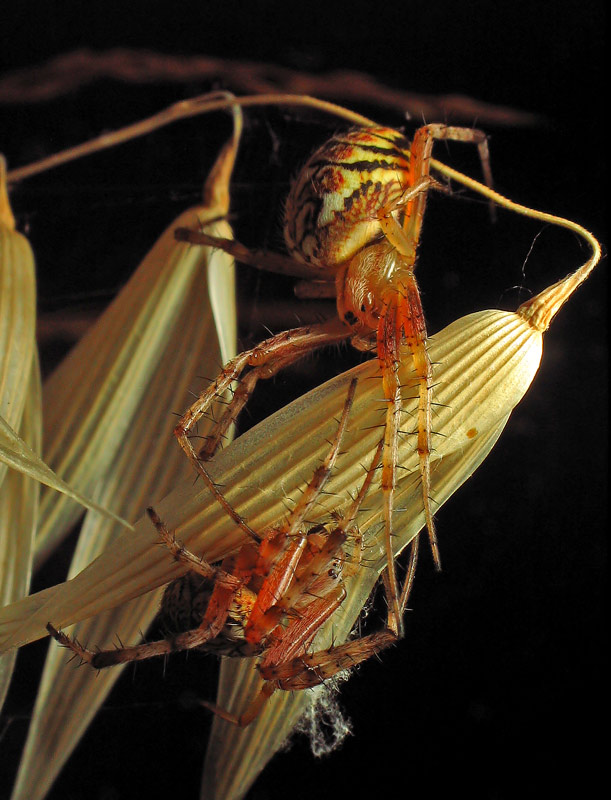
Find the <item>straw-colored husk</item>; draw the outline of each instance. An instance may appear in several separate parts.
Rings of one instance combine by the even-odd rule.
[[[182,214],[159,239],[110,308],[90,330],[46,384],[44,400],[47,423],[46,457],[76,485],[91,493],[100,505],[111,507],[125,519],[136,520],[153,497],[165,495],[174,483],[188,480],[189,467],[172,434],[173,413],[188,406],[191,391],[199,387],[201,370],[210,374],[235,353],[235,279],[232,259],[224,254],[177,243],[172,233],[176,225],[186,224],[196,231],[208,221],[227,215],[228,183],[239,137],[240,119],[238,114],[234,137],[220,155],[204,194],[204,202]],[[66,670],[64,654],[54,645],[49,651],[13,797],[42,798],[122,671],[109,671],[98,678],[93,672]],[[156,611],[157,595],[149,594],[125,606],[110,610],[79,625],[78,635],[111,645],[118,635],[131,641],[147,628]],[[105,550],[126,526],[96,512],[86,516],[69,574],[74,576]],[[76,505],[53,492],[46,493],[37,543],[42,553],[54,546],[80,511]],[[224,236],[232,236],[229,224],[218,221],[210,226]]]
[[[9,468],[6,463],[12,455],[5,432],[11,437],[20,435],[19,439],[31,453],[41,452],[41,402],[40,379],[35,339],[36,293],[34,257],[27,239],[17,231],[6,191],[4,158],[0,156],[0,606],[12,603],[27,594],[30,581],[34,534],[38,516],[39,483],[24,474]],[[14,654],[0,656],[0,709],[3,704],[14,666]]]

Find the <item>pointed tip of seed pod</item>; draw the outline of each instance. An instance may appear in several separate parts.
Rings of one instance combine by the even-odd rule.
[[[571,221],[555,217],[550,217],[551,221],[576,233],[588,244],[591,252],[590,258],[578,269],[552,285],[521,305],[518,309],[518,313],[534,328],[541,332],[545,332],[556,314],[582,282],[587,279],[592,271],[600,261],[602,256],[602,249],[600,243],[591,233],[581,226]]]

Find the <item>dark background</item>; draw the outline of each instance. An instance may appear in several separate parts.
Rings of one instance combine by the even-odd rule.
[[[251,798],[345,796],[356,783],[360,791],[440,798],[454,792],[492,800],[536,793],[557,798],[590,795],[602,757],[602,587],[606,498],[606,268],[604,263],[561,313],[546,336],[543,364],[534,384],[483,467],[436,515],[445,571],[435,574],[427,553],[416,581],[406,641],[365,666],[342,688],[342,704],[353,721],[354,734],[337,754],[315,762],[304,739],[275,758],[251,791]],[[506,3],[307,3],[130,3],[128,12],[107,3],[6,3],[0,13],[0,70],[5,74],[84,46],[100,50],[121,46],[186,56],[196,54],[273,63],[320,74],[340,67],[360,70],[395,88],[430,94],[458,93],[538,114],[538,124],[521,128],[479,124],[489,132],[496,187],[514,200],[576,220],[604,240],[603,215],[607,189],[603,150],[602,46],[604,22],[601,2],[527,2]],[[25,182],[12,197],[19,226],[31,239],[39,267],[42,363],[48,371],[71,338],[57,336],[58,320],[86,325],[113,295],[165,225],[199,196],[201,180],[229,126],[226,117],[200,118]],[[166,668],[151,663],[126,672],[55,785],[50,797],[114,800],[165,791],[197,798],[209,719],[179,705],[184,690],[214,692],[214,659],[176,656]],[[503,213],[492,227],[484,203],[458,197],[433,197],[429,204],[418,272],[431,333],[461,315],[484,308],[516,308],[522,300],[579,266],[587,255],[573,235]],[[0,146],[13,168],[148,115],[171,103],[232,81],[135,84],[106,80],[85,85],[51,101],[1,104]],[[334,122],[316,115],[270,109],[246,111],[247,125],[234,185],[234,223],[240,236],[251,245],[279,247],[281,203],[296,168],[333,130]],[[290,282],[241,271],[241,342],[246,347],[265,335],[264,323],[275,331],[316,316],[320,310],[293,301]],[[34,645],[23,652],[6,712],[14,717],[4,735],[5,765],[13,763],[25,738],[44,646]],[[262,388],[252,405],[252,421],[360,358],[329,353]],[[479,176],[477,161],[468,148],[438,146],[438,158]],[[70,555],[63,551],[36,579],[35,588],[61,580]],[[396,128],[406,123],[400,112],[351,103],[352,107]],[[10,777],[2,767],[0,796],[4,797]]]

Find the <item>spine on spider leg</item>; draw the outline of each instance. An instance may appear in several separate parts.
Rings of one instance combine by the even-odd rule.
[[[203,559],[193,554],[177,539],[175,535],[170,533],[165,524],[160,518],[155,509],[149,506],[146,512],[164,544],[168,549],[175,561],[185,563],[190,570],[211,583],[236,591],[242,586],[242,582],[239,578],[223,569],[211,565]]]
[[[432,393],[433,371],[427,348],[427,331],[419,292],[413,272],[408,271],[398,283],[397,327],[403,334],[405,343],[412,356],[415,378],[418,384],[419,398],[417,420],[417,448],[419,459],[425,522],[436,568],[441,570],[441,563],[431,504],[431,480],[430,469],[432,413]]]
[[[340,673],[349,670],[397,642],[397,636],[393,631],[386,629],[326,650],[308,654],[279,665],[270,666],[260,669],[264,678],[274,684],[277,688],[288,691],[304,690],[321,684]]]
[[[382,464],[382,475],[381,486],[383,494],[385,525],[385,547],[387,554],[387,573],[390,592],[388,597],[391,625],[398,636],[402,634],[402,622],[399,604],[399,587],[396,573],[393,548],[393,501],[396,482],[396,472],[398,456],[398,441],[401,406],[401,389],[398,372],[399,366],[397,343],[397,330],[393,314],[388,306],[381,318],[378,330],[378,356],[382,372],[384,393],[387,405]]]
[[[167,654],[178,648],[172,640],[162,640],[158,642],[141,644],[131,647],[121,647],[104,651],[91,651],[82,646],[76,639],[72,639],[62,632],[54,628],[49,622],[46,627],[49,634],[55,638],[59,645],[68,649],[83,663],[90,665],[94,669],[99,670],[129,662],[148,659],[155,656]]]
[[[207,437],[205,442],[198,452],[198,459],[205,462],[213,458],[220,446],[229,428],[236,420],[248,401],[258,377],[253,373],[249,373],[241,377],[236,377],[232,383],[237,382],[237,387],[227,387],[222,391],[232,391],[233,395],[228,407],[221,418],[217,423],[213,432]],[[214,397],[220,397],[221,390],[217,389]]]
[[[339,320],[325,323],[288,330],[274,336],[230,361],[217,379],[198,399],[185,414],[175,429],[175,433],[183,449],[198,470],[198,460],[208,460],[212,457],[229,425],[234,421],[248,400],[258,379],[270,379],[283,369],[317,348],[343,340],[350,334]],[[189,440],[189,432],[215,399],[230,390],[235,381],[239,382],[233,397],[218,423],[214,432],[198,456]],[[242,376],[246,367],[251,367],[252,371]]]
[[[305,548],[307,540],[306,535],[298,535],[291,537],[276,537],[264,540],[261,544],[256,569],[258,574],[267,576],[254,604],[245,628],[245,639],[253,643],[259,641],[270,633],[279,623],[284,613],[283,605],[278,605],[288,589]]]
[[[201,393],[197,399],[184,414],[174,429],[174,433],[187,456],[197,468],[198,456],[190,442],[189,437],[190,432],[197,422],[208,410],[214,401],[220,398],[231,389],[232,384],[248,364],[249,353],[247,352],[239,355],[228,363],[213,383]],[[227,411],[218,424],[217,429],[223,424]],[[218,439],[219,443],[222,436],[222,432]]]

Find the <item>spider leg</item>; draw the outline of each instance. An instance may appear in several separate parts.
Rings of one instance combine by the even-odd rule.
[[[396,617],[398,613],[396,600],[398,587],[392,557],[392,500],[396,479],[396,454],[398,442],[401,393],[398,372],[404,342],[412,355],[414,369],[414,379],[420,387],[417,420],[417,449],[419,456],[425,522],[436,567],[441,569],[441,563],[431,504],[431,480],[430,469],[432,409],[432,367],[426,346],[427,333],[420,295],[414,273],[417,251],[428,193],[431,183],[429,172],[432,149],[435,140],[448,139],[477,144],[487,184],[492,185],[487,138],[483,132],[474,129],[434,124],[421,127],[415,134],[410,151],[411,187],[392,207],[380,209],[379,221],[385,236],[402,258],[404,262],[392,294],[388,299],[378,327],[378,356],[383,370],[385,395],[388,402],[382,485],[385,495],[386,541],[389,563],[389,581]],[[403,204],[405,208],[402,227],[398,221],[394,212]]]
[[[241,727],[246,727],[260,714],[268,700],[277,689],[288,691],[306,689],[319,685],[341,672],[354,667],[397,641],[395,634],[387,629],[353,641],[311,654],[306,654],[288,661],[261,669],[264,682],[261,688],[246,710],[241,715],[235,715],[207,701],[200,701],[202,705],[225,720]]]
[[[259,667],[262,676],[267,680],[274,680],[274,671],[277,666],[304,654],[316,634],[327,619],[340,607],[346,596],[346,589],[340,584],[333,588],[324,595],[313,600],[290,623],[273,644],[266,651]]]
[[[147,513],[165,545],[176,560],[185,564],[188,568],[210,582],[213,589],[199,628],[171,636],[162,640],[129,647],[91,651],[84,647],[76,640],[59,631],[49,622],[46,627],[49,633],[63,646],[69,649],[84,662],[96,669],[101,669],[118,664],[141,660],[178,651],[191,649],[203,646],[218,636],[226,622],[231,604],[242,588],[243,580],[223,569],[215,568],[183,547],[168,530],[155,511],[149,507]]]
[[[419,537],[417,534],[412,540],[410,548],[410,555],[399,603],[399,608],[402,616],[405,611],[413,585],[418,558],[419,544]],[[389,573],[388,568],[382,573],[382,580],[384,585],[386,597],[390,597]],[[394,630],[393,619],[390,607],[389,607],[387,623],[387,627]],[[403,629],[399,634],[403,636]]]
[[[345,540],[344,531],[335,531],[326,538],[320,550],[311,560],[306,568],[296,573],[309,537],[300,532],[303,522],[329,478],[337,457],[356,390],[357,380],[353,379],[350,384],[339,425],[330,449],[322,464],[318,467],[299,500],[283,524],[274,535],[261,543],[259,560],[256,571],[260,576],[266,576],[246,626],[245,637],[250,641],[258,641],[270,631],[271,627],[277,625],[281,617],[303,593],[325,566],[330,563]]]
[[[319,280],[302,280],[295,283],[294,290],[295,296],[300,299],[336,299],[336,284],[334,279],[329,281]]]
[[[381,459],[384,447],[384,438],[381,438],[370,465],[366,470],[366,475],[362,485],[345,515],[340,521],[338,525],[338,530],[344,533],[344,537],[347,538],[346,532],[353,526],[356,516],[370,487]],[[344,576],[356,574],[362,562],[363,546],[363,539],[357,528],[356,533],[356,544],[347,565],[344,566]]]
[[[195,555],[185,548],[167,528],[151,506],[146,509],[148,515],[159,534],[162,541],[166,546],[175,560],[184,563],[191,571],[212,582],[224,585],[226,588],[236,590],[242,585],[242,580],[224,570],[212,566],[203,559]]]
[[[315,600],[306,608],[300,617],[293,621],[275,643],[267,650],[259,668],[264,682],[260,689],[243,713],[235,715],[207,701],[200,701],[202,705],[225,720],[241,727],[246,727],[260,714],[269,698],[278,689],[301,688],[297,686],[284,685],[287,681],[275,678],[277,669],[283,674],[282,661],[289,659],[289,664],[297,663],[299,670],[303,671],[302,658],[307,660],[309,656],[305,655],[297,659],[293,658],[296,652],[304,651],[320,627],[342,603],[346,593],[342,586],[338,586],[326,596]],[[304,688],[316,685],[324,680],[314,680],[310,674],[310,683],[304,684]],[[292,674],[294,668],[287,671]]]
[[[46,627],[48,632],[63,646],[69,649],[81,660],[95,669],[101,669],[124,663],[143,660],[160,655],[202,647],[218,636],[226,622],[230,605],[236,593],[236,589],[229,589],[226,585],[219,584],[215,586],[202,622],[198,628],[157,641],[129,647],[93,651],[84,647],[76,640],[59,631],[49,622]]]
[[[86,663],[95,669],[102,669],[120,664],[148,659],[153,657],[204,646],[218,635],[217,626],[202,627],[164,639],[131,647],[124,647],[107,650],[100,650],[92,651],[82,646],[76,639],[72,639],[57,629],[49,622],[46,627],[50,635],[54,637],[59,644],[72,651],[81,661]]]
[[[336,461],[340,446],[346,429],[348,417],[353,403],[357,384],[357,380],[353,379],[350,384],[339,425],[330,449],[323,462],[315,471],[305,490],[280,529],[280,531],[290,536],[295,534],[300,528],[329,478]]]
[[[262,676],[278,688],[284,690],[300,690],[314,687],[343,671],[354,667],[395,643],[399,637],[393,628],[392,611],[389,606],[387,625],[385,629],[322,651],[295,656],[296,647],[287,647],[283,654],[284,658],[279,658],[270,650],[260,668]],[[418,553],[418,536],[412,542],[407,572],[400,600],[400,613],[404,613],[413,583]],[[388,580],[388,571],[384,572],[384,581]]]
[[[294,579],[278,604],[288,613],[302,597],[309,595],[315,597],[323,591],[328,595],[327,589],[321,589],[320,578],[328,585],[329,570],[334,571],[332,566],[335,558],[343,559],[342,547],[346,540],[346,535],[342,529],[338,527],[324,538],[323,542],[319,549],[314,549],[314,553],[305,566],[300,568],[296,573]]]
[[[399,376],[400,352],[398,345],[398,334],[395,316],[392,312],[396,306],[392,301],[386,308],[380,319],[378,331],[378,355],[382,371],[384,396],[387,404],[382,461],[382,478],[381,483],[385,524],[384,529],[384,542],[387,555],[387,570],[388,580],[386,585],[389,610],[392,620],[391,627],[398,636],[402,634],[402,622],[399,604],[400,592],[396,572],[393,542],[393,506],[396,478],[402,395]]]
[[[414,254],[406,232],[393,217],[389,216],[380,221],[386,236],[400,254],[405,257],[406,269],[402,270],[392,293],[387,300],[378,331],[378,353],[385,378],[385,395],[389,401],[389,409],[387,413],[387,435],[389,442],[384,455],[386,491],[391,495],[395,485],[389,462],[395,456],[398,439],[401,391],[398,372],[402,360],[402,352],[406,345],[413,359],[414,379],[418,386],[419,396],[417,420],[417,449],[419,456],[425,519],[435,563],[439,570],[441,565],[431,505],[431,479],[430,475],[432,382],[433,376],[432,368],[426,345],[427,331],[419,292],[413,269],[408,268]],[[395,585],[391,573],[391,586]]]
[[[286,691],[307,689],[321,684],[343,671],[351,669],[397,641],[397,636],[391,629],[385,629],[352,641],[320,651],[303,655],[269,669],[262,673],[279,688]]]
[[[242,353],[228,363],[217,378],[198,398],[182,417],[174,431],[180,445],[215,497],[239,527],[255,540],[260,542],[260,536],[253,531],[225,499],[202,463],[212,458],[227,430],[247,402],[259,379],[268,379],[314,350],[327,345],[337,343],[348,337],[350,332],[341,321],[335,319],[328,322],[285,331],[266,340],[252,349]],[[214,433],[198,453],[193,446],[190,435],[200,418],[207,412],[214,400],[228,392],[237,381],[238,383],[232,398],[216,426]],[[252,370],[242,377],[243,373],[249,366]]]
[[[263,710],[267,701],[275,691],[276,687],[271,682],[264,682],[261,688],[258,692],[245,711],[239,715],[235,715],[216,705],[208,701],[202,700],[199,701],[201,705],[216,715],[228,722],[240,727],[247,727]]]
[[[414,185],[428,177],[433,144],[437,140],[449,140],[473,143],[477,145],[486,184],[490,189],[493,185],[488,144],[485,133],[477,129],[436,124],[431,124],[419,128],[415,133],[410,150],[410,165],[412,173],[412,180]],[[420,235],[427,197],[427,192],[419,194],[414,200],[413,204],[407,206],[404,225],[408,239],[417,246]],[[491,202],[491,214],[494,219],[494,206]]]
[[[251,250],[237,240],[224,238],[210,235],[202,231],[197,231],[187,228],[177,228],[174,233],[177,240],[220,249],[230,254],[238,261],[260,270],[297,277],[308,280],[321,279],[321,271],[319,267],[312,266],[284,255],[269,251]]]
[[[295,575],[296,570],[306,545],[308,535],[300,534],[289,537],[280,533],[275,536],[262,542],[260,548],[260,555],[255,572],[267,576],[264,581],[248,619],[244,633],[246,640],[252,643],[260,642],[278,625],[285,614],[285,608],[279,604]]]
[[[208,609],[215,612],[214,618],[207,614],[200,627],[157,641],[129,647],[124,647],[107,650],[90,650],[82,646],[76,639],[72,639],[49,623],[46,627],[48,632],[61,645],[72,651],[79,659],[95,669],[101,669],[124,663],[143,660],[180,651],[201,647],[215,638],[224,626],[229,606],[235,593],[225,587],[218,587],[226,596],[214,603],[212,596]]]

